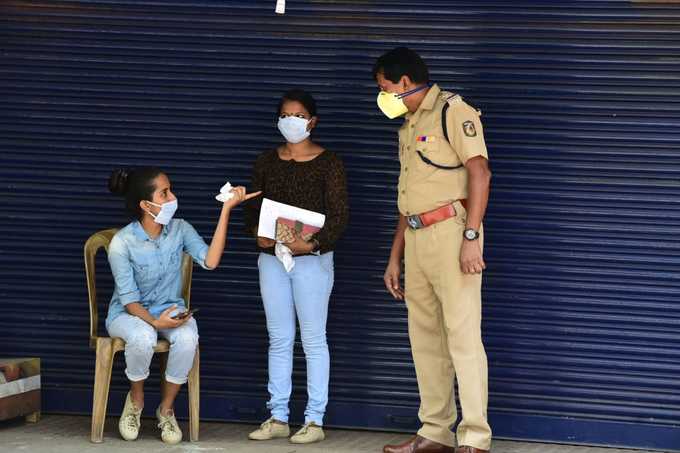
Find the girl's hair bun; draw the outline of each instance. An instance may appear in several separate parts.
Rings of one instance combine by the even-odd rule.
[[[122,169],[113,170],[109,178],[108,187],[111,193],[121,196],[124,196],[127,191],[128,187],[128,181],[130,173],[128,170]]]

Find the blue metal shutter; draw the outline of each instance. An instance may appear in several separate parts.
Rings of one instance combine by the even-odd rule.
[[[377,55],[398,44],[416,48],[430,64],[433,80],[482,108],[494,176],[487,226],[484,326],[490,365],[490,417],[497,437],[674,449],[680,417],[680,321],[678,264],[680,217],[680,65],[680,9],[669,2],[587,1],[540,2],[534,1],[289,1],[286,16],[274,15],[274,1],[40,1],[6,0],[0,3],[0,292],[4,308],[0,323],[0,356],[41,356],[46,411],[89,412],[94,360],[87,348],[87,308],[81,246],[95,230],[123,225],[122,202],[106,193],[105,180],[113,167],[155,163],[168,171],[180,199],[180,214],[209,239],[218,211],[212,196],[226,179],[245,185],[255,156],[280,141],[272,116],[279,95],[288,87],[303,86],[316,96],[320,106],[319,142],[344,157],[351,193],[351,224],[336,253],[336,281],[328,327],[332,358],[331,397],[327,419],[328,425],[398,429],[414,429],[418,398],[402,305],[389,300],[381,282],[395,221],[396,123],[385,120],[374,105],[376,90],[369,71]],[[259,421],[265,416],[267,339],[259,296],[252,240],[243,235],[241,212],[232,217],[229,246],[219,271],[195,271],[192,301],[201,311],[203,416],[210,419]],[[297,348],[293,413],[299,421],[304,401],[304,358]],[[120,357],[114,371],[110,412],[120,409],[125,385]],[[102,316],[111,290],[106,261],[100,260]]]

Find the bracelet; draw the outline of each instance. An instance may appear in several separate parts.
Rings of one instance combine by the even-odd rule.
[[[320,244],[318,240],[314,238],[310,241],[310,242],[314,245],[312,251],[312,252],[316,252],[319,250],[320,246]]]

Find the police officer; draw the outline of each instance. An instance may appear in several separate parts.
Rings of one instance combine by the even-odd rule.
[[[387,52],[378,59],[372,72],[379,87],[378,106],[388,118],[406,117],[399,131],[399,152],[401,168],[398,186],[399,219],[383,281],[394,299],[406,299],[409,334],[421,401],[419,416],[422,426],[416,436],[402,444],[384,446],[384,453],[485,453],[490,450],[491,430],[487,420],[487,360],[481,336],[481,274],[484,269],[482,221],[487,205],[491,175],[479,112],[464,102],[460,96],[442,90],[435,84],[430,84],[428,68],[417,53],[402,46]],[[457,378],[462,416],[455,437],[451,429],[457,419],[453,387]],[[405,292],[400,285],[401,259],[405,260]]]

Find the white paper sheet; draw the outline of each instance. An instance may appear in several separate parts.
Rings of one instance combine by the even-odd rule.
[[[261,205],[258,229],[258,236],[275,239],[276,219],[280,217],[302,222],[307,225],[323,228],[325,221],[325,215],[320,213],[277,202],[264,198]]]

